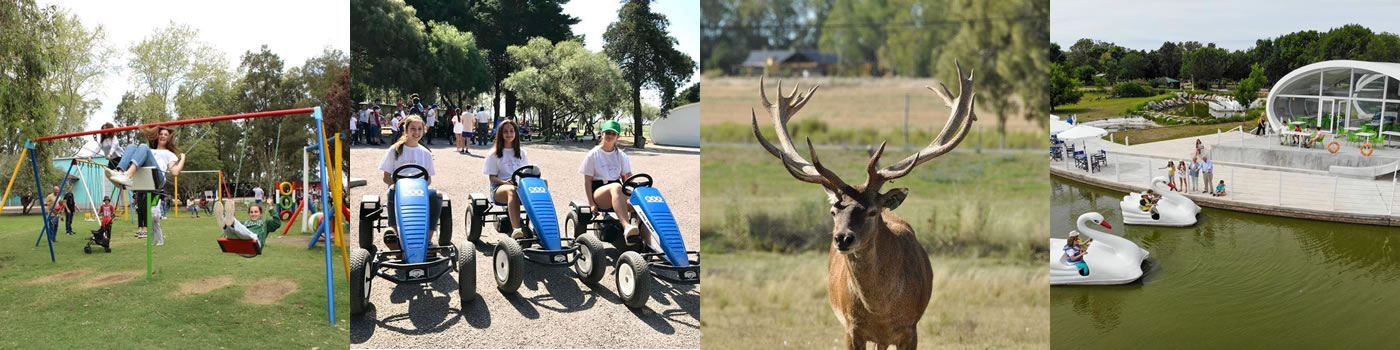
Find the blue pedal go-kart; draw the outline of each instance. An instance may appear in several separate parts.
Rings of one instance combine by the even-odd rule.
[[[699,284],[699,252],[687,250],[679,228],[665,199],[653,185],[653,179],[648,174],[636,174],[622,182],[623,191],[630,196],[629,203],[634,214],[630,216],[633,225],[651,233],[646,241],[628,242],[623,233],[623,228],[614,211],[609,209],[593,214],[587,200],[575,200],[570,203],[571,211],[565,223],[565,231],[581,236],[596,235],[625,251],[620,257],[615,267],[617,290],[627,307],[640,308],[645,305],[650,292],[651,277],[679,284]]]
[[[546,183],[540,176],[540,169],[534,165],[527,165],[516,170],[511,177],[521,202],[521,219],[524,236],[517,240],[509,236],[513,229],[507,215],[507,204],[496,201],[486,194],[475,193],[470,196],[471,206],[467,214],[471,218],[469,240],[478,241],[484,222],[496,222],[496,231],[503,236],[498,239],[493,256],[494,277],[498,288],[502,293],[515,294],[522,283],[524,262],[553,267],[567,267],[572,265],[581,281],[591,284],[601,280],[603,273],[602,242],[592,235],[566,235],[561,232],[553,201]]]
[[[372,279],[377,276],[396,284],[422,284],[434,281],[452,271],[458,271],[458,293],[463,306],[476,299],[475,247],[468,243],[452,244],[451,202],[447,195],[429,188],[425,175],[427,170],[417,165],[404,165],[393,171],[394,185],[388,193],[389,202],[387,207],[382,206],[378,195],[365,195],[360,203],[359,246],[350,254],[351,286],[351,312],[356,315],[368,310]],[[373,241],[375,230],[385,229],[386,242],[397,241],[400,249],[378,250]],[[438,245],[430,242],[432,220],[436,215],[439,226]],[[399,175],[405,170],[418,170],[416,175]],[[388,218],[388,226],[382,223]]]

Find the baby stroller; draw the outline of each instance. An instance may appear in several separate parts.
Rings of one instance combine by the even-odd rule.
[[[90,231],[92,236],[87,238],[88,242],[83,251],[88,254],[92,253],[92,246],[95,244],[103,248],[105,252],[110,253],[111,251],[110,245],[111,229],[111,224],[112,218],[109,216],[104,216],[101,220],[101,225],[99,229]]]

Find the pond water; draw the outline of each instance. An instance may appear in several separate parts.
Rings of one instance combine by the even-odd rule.
[[[1233,348],[1395,348],[1400,342],[1400,239],[1400,228],[1332,223],[1267,216],[1204,208],[1195,227],[1175,228],[1123,225],[1118,204],[1124,194],[1052,177],[1051,233],[1054,238],[1065,238],[1079,215],[1093,210],[1101,213],[1114,227],[1109,232],[1127,238],[1150,252],[1142,281],[1122,286],[1056,286],[1051,288],[1052,345],[1081,348],[1177,348],[1202,346]]]

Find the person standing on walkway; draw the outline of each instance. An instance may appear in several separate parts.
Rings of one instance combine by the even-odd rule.
[[[1190,183],[1188,191],[1194,191],[1201,188],[1199,181],[1200,170],[1201,166],[1200,158],[1194,156],[1192,162],[1188,166],[1190,179]]]
[[[435,128],[437,121],[437,104],[432,104],[429,108],[424,111],[425,115],[425,122],[426,126],[425,137],[426,145],[432,145],[432,139],[439,130]]]
[[[261,206],[263,202],[264,196],[264,190],[259,186],[255,186],[252,191],[253,191],[254,201],[256,205]]]
[[[1207,158],[1209,157],[1202,156],[1202,165],[1201,169],[1207,189],[1201,193],[1210,193],[1208,185],[1212,183],[1213,175],[1213,163]]]

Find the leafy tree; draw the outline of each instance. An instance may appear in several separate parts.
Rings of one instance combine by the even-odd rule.
[[[487,60],[490,64],[495,93],[491,102],[491,106],[500,106],[503,98],[505,102],[505,112],[493,108],[496,117],[515,115],[515,92],[503,89],[502,83],[505,78],[517,70],[507,52],[509,46],[524,45],[534,37],[542,37],[554,42],[575,38],[570,26],[578,23],[579,19],[564,13],[561,5],[568,0],[539,0],[519,1],[497,0],[468,1],[471,17],[464,23],[453,23],[459,28],[475,35],[478,45],[488,51]]]
[[[206,43],[197,40],[198,31],[185,24],[180,24],[172,21],[167,26],[156,29],[153,33],[127,49],[132,56],[126,67],[132,71],[132,80],[142,87],[147,93],[158,97],[162,103],[163,112],[152,116],[166,118],[158,120],[143,120],[143,122],[154,122],[165,121],[172,117],[173,94],[184,83],[199,85],[203,79],[211,78],[212,72],[223,70],[227,63],[223,58],[223,54]]]
[[[1052,64],[1059,64],[1063,65],[1067,58],[1057,43],[1051,42],[1049,50],[1049,59]]]
[[[1082,38],[1071,45],[1067,54],[1067,58],[1077,66],[1086,66],[1095,67],[1100,55],[1093,55],[1090,51],[1094,49],[1098,44],[1095,40],[1087,38]]]
[[[33,0],[17,0],[0,7],[0,132],[0,169],[11,172],[26,140],[51,134],[57,123],[54,102],[45,81],[52,73],[59,60],[47,46],[50,42],[42,39],[49,36],[57,11],[54,6],[42,7],[36,5]],[[20,186],[34,184],[33,171],[20,171],[12,195],[17,196],[34,191],[31,187]],[[35,150],[37,159],[49,159],[66,150],[54,150],[59,144],[41,143]],[[53,184],[61,176],[51,171],[40,171],[42,183]],[[41,166],[46,167],[45,163],[41,161]]]
[[[1150,63],[1144,54],[1137,51],[1133,51],[1124,56],[1122,60],[1118,62],[1118,78],[1128,80],[1148,78],[1147,73]]]
[[[1180,79],[1180,70],[1182,63],[1182,50],[1173,42],[1167,41],[1162,44],[1157,51],[1160,56],[1158,63],[1158,71],[1162,76]]]
[[[627,85],[618,66],[604,54],[590,52],[577,41],[565,41],[553,44],[546,38],[535,38],[526,45],[509,47],[507,53],[522,70],[512,74],[503,81],[503,87],[519,94],[522,103],[539,111],[541,133],[551,139],[556,133],[555,126],[566,126],[576,122],[580,125],[592,125],[594,116],[608,113],[621,103],[627,90]]]
[[[52,28],[54,32],[49,40],[50,49],[56,60],[51,76],[47,79],[57,110],[57,128],[48,131],[54,134],[69,133],[82,130],[89,116],[101,106],[101,101],[94,97],[100,90],[102,82],[109,72],[115,71],[117,67],[109,63],[115,56],[115,51],[106,44],[106,32],[100,24],[89,31],[75,15],[59,12],[55,14]],[[79,138],[50,141],[55,144],[62,144],[62,148],[66,151],[76,150],[85,141]]]
[[[1136,83],[1130,82],[1123,82],[1116,85],[1113,90],[1113,95],[1121,97],[1146,97],[1154,95],[1154,92]]]
[[[1094,78],[1097,73],[1093,67],[1086,65],[1080,65],[1082,66],[1077,66],[1072,70],[1071,77],[1082,82],[1094,82]]]
[[[1049,59],[1044,54],[1050,41],[1048,32],[1049,2],[1030,0],[989,2],[969,0],[955,0],[950,3],[950,18],[1005,18],[1009,20],[963,21],[958,31],[943,47],[933,69],[942,81],[958,82],[954,65],[959,60],[964,67],[975,69],[974,85],[979,98],[978,104],[995,116],[1003,147],[1005,143],[1005,126],[1007,119],[1015,115],[1031,121],[1050,108],[1050,97],[1045,90],[1048,85]]]
[[[428,38],[429,50],[435,67],[432,82],[445,96],[450,98],[455,104],[462,105],[469,96],[474,96],[488,91],[491,85],[490,70],[486,60],[486,52],[477,47],[475,36],[471,33],[458,31],[457,28],[446,23],[433,21],[428,24],[431,33]]]
[[[1080,81],[1071,77],[1063,70],[1061,65],[1052,63],[1050,70],[1051,102],[1052,108],[1076,103],[1082,98],[1083,92],[1078,90],[1081,85]]]
[[[692,103],[696,103],[700,102],[700,83],[696,82],[681,92],[673,101],[672,105],[667,108],[670,109]]]
[[[670,106],[680,85],[691,78],[695,69],[695,63],[689,56],[675,48],[678,41],[667,33],[668,20],[663,15],[650,11],[650,0],[628,0],[619,11],[617,22],[611,23],[604,35],[604,50],[609,58],[617,62],[623,77],[629,83],[634,124],[640,129],[635,134],[634,147],[642,148],[645,144],[640,128],[643,124],[641,89],[652,88],[660,91],[660,106]],[[669,107],[658,111],[661,118],[667,115]]]
[[[426,70],[429,66],[424,64],[426,45],[425,25],[416,16],[417,11],[402,0],[357,0],[350,3],[351,23],[356,23],[350,27],[352,45],[350,51],[351,70],[356,82],[362,82],[371,88],[407,91],[427,91]]]
[[[945,41],[953,32],[949,30],[944,30],[933,24],[944,19],[945,12],[937,10],[947,7],[945,0],[892,0],[888,5],[890,20],[873,22],[881,26],[893,24],[908,26],[903,28],[893,28],[885,27],[879,29],[886,33],[886,39],[877,50],[877,56],[881,67],[892,75],[918,77],[926,77],[931,75],[930,68],[934,53],[927,48],[936,46],[935,43]],[[826,32],[839,34],[839,27]]]
[[[1268,81],[1262,66],[1258,64],[1252,64],[1250,70],[1249,77],[1239,82],[1232,95],[1235,99],[1242,106],[1248,107],[1251,102],[1257,98],[1258,91],[1267,85]]]
[[[1198,49],[1186,55],[1181,70],[1182,73],[1198,84],[1207,84],[1202,87],[1209,88],[1209,83],[1222,77],[1228,63],[1228,54],[1224,49],[1209,47]]]

